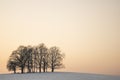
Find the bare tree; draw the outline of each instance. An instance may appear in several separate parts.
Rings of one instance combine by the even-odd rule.
[[[20,46],[15,50],[14,50],[10,56],[10,59],[8,60],[7,67],[9,71],[14,71],[15,74],[16,72],[16,68],[20,68],[22,74],[23,72],[24,74],[24,70],[27,69],[27,72],[37,72],[38,70],[40,73],[42,68],[43,70],[43,72],[47,72],[47,69],[50,68],[51,68],[51,70],[53,73],[55,69],[58,69],[63,67],[62,61],[63,61],[64,56],[65,55],[61,54],[61,52],[59,48],[55,46],[56,47],[52,47],[49,49],[47,48],[44,43],[42,43],[37,46],[32,47],[30,46]]]
[[[27,59],[28,52],[27,51],[27,47],[23,46],[19,46],[17,50],[15,52],[14,50],[11,56],[12,58],[13,56],[14,61],[16,61],[17,62],[19,67],[20,67],[21,71],[21,73],[24,73],[25,65],[28,58]]]
[[[42,68],[43,68],[43,72],[47,72],[46,71],[48,67],[47,68],[48,60],[47,62],[48,58],[47,60],[48,56],[48,50],[44,43],[42,43],[37,46],[36,47],[34,53],[35,60],[34,58],[34,61],[36,65],[37,63],[36,67],[37,65],[40,73]]]
[[[43,67],[44,72],[47,72],[47,70],[49,67],[49,58],[48,49],[47,51],[47,55],[46,53],[43,61],[44,65],[44,69]]]
[[[33,62],[32,65],[33,65],[32,72],[37,72],[38,64],[39,61],[37,59],[38,52],[37,51],[37,47],[35,45],[33,48],[32,54],[33,52],[32,57]]]
[[[55,69],[58,69],[63,67],[62,61],[64,57],[63,53],[62,55],[60,49],[58,47],[54,46],[55,47],[51,47],[49,50],[49,60],[51,71],[52,72],[54,72]]]
[[[7,69],[10,71],[14,71],[14,75],[16,73],[17,63],[16,61],[12,61],[12,59],[9,59],[8,63],[7,64]]]
[[[43,59],[45,54],[46,54],[47,50],[47,49],[44,43],[39,44],[36,48],[37,52],[37,56],[35,57],[37,57],[37,61],[39,66],[39,72],[41,72]]]
[[[29,73],[32,71],[33,65],[33,61],[32,57],[33,53],[33,48],[30,46],[28,46],[27,49],[27,56],[26,54],[27,57],[26,66]]]
[[[43,65],[42,64],[43,68],[43,72],[46,72],[47,68],[48,64],[47,66],[48,62],[48,58],[47,60],[48,56],[47,57],[48,53],[48,50],[45,46],[43,49],[43,57],[42,61]]]

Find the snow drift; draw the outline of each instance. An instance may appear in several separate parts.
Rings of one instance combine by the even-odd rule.
[[[120,76],[113,76],[105,75],[93,74],[79,73],[64,72],[56,72],[52,73],[51,72],[47,73],[34,73],[20,74],[0,74],[0,80],[120,80]]]

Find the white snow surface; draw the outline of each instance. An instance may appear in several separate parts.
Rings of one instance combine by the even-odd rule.
[[[66,72],[55,72],[53,73],[50,72],[46,73],[32,73],[18,74],[0,74],[0,80],[120,80],[120,76],[114,76],[106,75],[94,74],[80,73]]]

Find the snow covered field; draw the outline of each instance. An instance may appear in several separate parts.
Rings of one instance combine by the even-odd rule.
[[[120,80],[120,76],[110,76],[104,75],[92,74],[78,73],[64,72],[56,72],[52,73],[48,72],[50,73],[36,73],[22,74],[0,74],[0,80]]]

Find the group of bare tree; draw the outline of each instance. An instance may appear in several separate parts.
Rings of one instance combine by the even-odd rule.
[[[33,72],[47,72],[48,69],[52,71],[50,72],[54,72],[55,69],[63,68],[64,67],[62,62],[64,57],[64,54],[62,54],[59,48],[55,46],[48,49],[45,45],[46,44],[42,43],[37,46],[32,47],[30,46],[19,46],[16,51],[15,49],[10,56],[10,57],[7,64],[7,69],[10,71],[14,71],[15,74],[17,70],[20,70],[22,74],[23,73],[26,71],[30,73]]]

